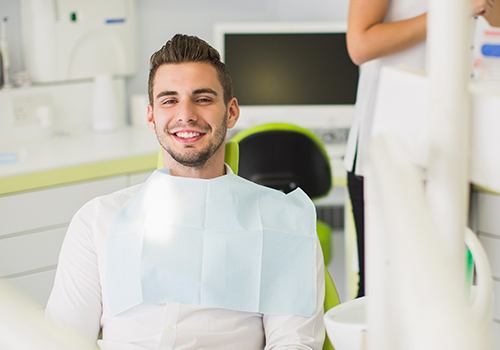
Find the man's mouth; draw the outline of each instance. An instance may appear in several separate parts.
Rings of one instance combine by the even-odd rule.
[[[197,131],[189,131],[184,130],[180,131],[174,132],[172,134],[176,140],[183,142],[193,142],[198,140],[202,138],[205,134],[205,133]]]
[[[199,132],[179,132],[174,134],[177,135],[175,136],[186,139],[191,138],[197,137],[201,135],[200,134]]]

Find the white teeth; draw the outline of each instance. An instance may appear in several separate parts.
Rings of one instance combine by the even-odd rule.
[[[191,138],[196,137],[200,135],[200,133],[196,132],[179,132],[175,134],[181,138]]]

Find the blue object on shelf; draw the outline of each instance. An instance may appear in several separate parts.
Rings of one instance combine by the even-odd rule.
[[[16,153],[10,152],[0,152],[0,165],[5,164],[11,164],[17,162],[18,158]]]
[[[120,24],[125,23],[125,18],[109,18],[105,20],[105,24]]]
[[[500,57],[500,44],[483,44],[481,47],[481,52],[483,56],[490,57]]]

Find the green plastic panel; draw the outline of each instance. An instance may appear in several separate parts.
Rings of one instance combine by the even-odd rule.
[[[128,174],[136,172],[146,171],[155,169],[157,158],[157,154],[154,153],[145,155],[92,163],[38,172],[29,173],[5,177],[0,178],[0,195],[5,195],[20,192],[84,181],[93,180],[101,178]]]

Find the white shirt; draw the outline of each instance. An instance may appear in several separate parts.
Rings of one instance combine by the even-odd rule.
[[[104,350],[177,349],[321,349],[324,339],[323,311],[324,289],[324,266],[320,247],[317,253],[317,312],[311,317],[292,316],[278,316],[219,309],[174,303],[139,305],[116,316],[112,316],[103,297],[104,293],[101,281],[103,281],[104,245],[107,227],[127,201],[138,192],[140,184],[111,194],[93,199],[81,208],[72,219],[61,250],[54,286],[47,305],[46,315],[61,325],[72,329],[88,340],[95,342]],[[102,329],[102,339],[97,339]]]
[[[425,65],[425,42],[400,52],[369,61],[360,66],[360,75],[353,123],[350,130],[344,162],[347,170],[351,172],[354,167],[354,163],[357,146],[357,151],[355,173],[358,175],[364,175],[367,162],[367,155],[370,141],[378,87],[380,70],[384,66],[398,66],[418,70],[424,69]],[[417,16],[427,11],[427,0],[390,0],[384,22],[389,22],[401,20]]]

